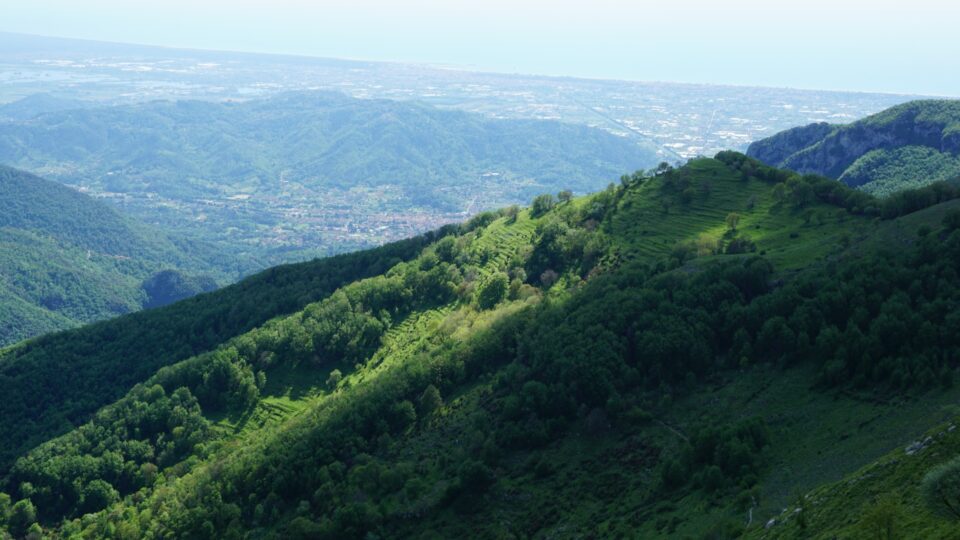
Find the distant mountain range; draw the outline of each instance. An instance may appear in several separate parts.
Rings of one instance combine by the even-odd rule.
[[[55,96],[47,93],[40,93],[28,96],[19,100],[0,105],[0,120],[27,120],[48,112],[55,112],[97,106],[92,102]]]
[[[204,247],[184,242],[178,243],[156,230],[122,216],[105,204],[58,183],[7,167],[0,167],[0,346],[43,333],[77,326],[81,324],[180,299],[216,287],[211,278],[189,278],[180,272],[206,272],[222,276]],[[152,274],[162,271],[165,280],[150,279]],[[184,283],[174,284],[170,276],[180,276]]]
[[[918,97],[892,94],[639,81],[586,79],[468,71],[444,66],[173,48],[50,37],[0,32],[0,63],[6,72],[16,73],[16,84],[0,86],[0,102],[8,102],[39,92],[94,102],[140,102],[161,99],[245,100],[293,91],[320,90],[345,92],[353,97],[418,101],[431,105],[504,118],[551,119],[604,129],[644,144],[653,144],[666,162],[715,153],[724,149],[744,150],[751,141],[790,127],[815,122],[848,122]]]
[[[885,196],[903,189],[923,186],[935,182],[960,177],[960,101],[944,100],[922,100],[899,105],[851,124],[837,125],[818,123],[785,131],[751,144],[747,151],[748,155],[774,166],[788,168],[799,172],[825,175],[873,194]]]
[[[292,93],[247,102],[163,101],[121,106],[62,110],[63,103],[44,96],[6,107],[8,120],[0,122],[0,161],[83,189],[110,200],[142,220],[219,244],[254,261],[240,272],[262,267],[272,261],[332,253],[405,237],[483,209],[528,201],[536,194],[571,189],[578,192],[597,190],[627,171],[650,167],[659,160],[655,149],[599,129],[551,121],[492,119],[481,115],[440,109],[412,102],[353,99],[338,93]],[[28,114],[44,105],[58,110]]]

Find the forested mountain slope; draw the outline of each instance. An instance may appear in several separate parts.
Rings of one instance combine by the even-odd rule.
[[[0,356],[0,383],[44,365],[51,375],[69,369],[78,388],[48,397],[46,411],[73,406],[76,429],[53,423],[30,425],[32,393],[23,394],[24,409],[1,411],[0,428],[34,442],[11,451],[3,463],[0,514],[12,536],[48,533],[60,537],[442,538],[733,537],[758,531],[799,492],[836,480],[918,436],[960,392],[952,384],[959,344],[955,327],[960,298],[960,193],[943,183],[881,201],[823,178],[775,170],[732,152],[622,179],[621,184],[584,198],[538,196],[529,209],[509,208],[406,244],[271,271],[230,288],[163,308],[32,342]],[[168,338],[153,327],[171,323],[209,328],[215,312],[247,295],[257,310],[202,340],[193,353],[185,340],[160,353]],[[260,302],[281,275],[289,275],[288,301],[271,307]],[[330,273],[340,277],[317,287],[295,285]],[[107,336],[116,346],[110,355],[93,350]]]
[[[175,268],[190,272],[204,272],[219,276],[224,275],[216,266],[215,257],[200,246],[188,243],[176,243],[161,233],[120,215],[105,204],[57,183],[14,169],[0,166],[0,345],[5,345],[46,332],[68,328],[140,309],[146,299],[141,283],[157,271]],[[172,291],[173,295],[182,298],[195,291]]]
[[[625,170],[652,166],[659,161],[654,145],[601,130],[559,122],[492,118],[407,102],[357,99],[334,93],[289,93],[245,102],[159,101],[132,105],[54,111],[21,120],[0,121],[0,161],[73,185],[79,185],[107,198],[142,220],[219,243],[238,253],[257,255],[252,264],[296,258],[341,252],[411,235],[489,207],[529,200],[536,192],[561,190],[594,191]]]
[[[0,470],[5,470],[18,455],[40,442],[70,429],[87,418],[98,409],[123,395],[129,388],[160,368],[203,352],[276,316],[297,311],[349,282],[380,273],[397,263],[413,256],[436,234],[430,234],[367,251],[272,268],[228,287],[163,308],[143,311],[69,331],[46,335],[0,351],[0,391],[6,398],[0,401],[0,438],[6,442],[0,449]]]
[[[846,184],[880,196],[960,177],[960,101],[926,100],[906,103],[847,125],[814,124],[785,131],[750,145],[747,154],[768,164],[807,173],[815,173],[838,179]]]

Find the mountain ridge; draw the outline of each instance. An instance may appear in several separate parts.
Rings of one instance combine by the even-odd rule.
[[[752,143],[746,153],[771,165],[835,178],[851,186],[870,190],[872,182],[884,180],[895,187],[883,189],[880,193],[887,194],[896,191],[895,183],[899,182],[915,187],[960,175],[960,162],[954,162],[960,152],[960,100],[922,100],[905,103],[847,125],[814,124],[785,131],[768,138]],[[910,147],[922,147],[942,158],[943,163],[926,170],[910,170],[917,159],[905,159],[891,152]],[[895,170],[884,170],[884,165]],[[853,174],[855,168],[861,169]]]

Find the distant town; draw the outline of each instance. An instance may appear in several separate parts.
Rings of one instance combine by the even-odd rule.
[[[556,120],[604,129],[656,151],[663,161],[673,163],[727,149],[744,150],[751,141],[793,126],[816,122],[845,123],[910,99],[915,96],[650,82],[611,81],[473,72],[446,67],[158,48],[0,34],[0,42],[34,41],[30,47],[0,49],[0,104],[42,92],[83,104],[115,104],[163,99],[244,100],[292,91],[333,90],[358,98],[420,101],[439,107],[473,112],[500,118]],[[484,186],[498,181],[495,170],[455,195],[464,206],[451,212],[393,207],[400,194],[388,186],[316,193],[292,181],[273,197],[226,192],[215,198],[171,201],[154,194],[115,193],[97,184],[74,186],[123,207],[149,208],[158,218],[175,211],[180,218],[236,224],[230,216],[269,213],[275,223],[230,232],[246,242],[289,248],[337,246],[331,250],[380,244],[460,220],[479,210],[518,201],[483,199]],[[46,51],[26,53],[17,50]]]

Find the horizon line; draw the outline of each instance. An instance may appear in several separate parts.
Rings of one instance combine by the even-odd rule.
[[[560,79],[586,81],[676,85],[755,89],[788,90],[806,92],[821,92],[841,94],[855,94],[955,99],[960,97],[919,92],[908,93],[878,90],[846,89],[831,89],[739,83],[719,83],[670,80],[597,77],[564,74],[512,72],[485,68],[478,66],[433,62],[326,56],[302,53],[274,52],[228,49],[210,49],[194,47],[118,41],[27,33],[7,30],[0,28],[0,34],[55,40],[77,41],[107,45],[141,47],[175,51],[265,56],[376,64],[415,66],[429,69],[502,76],[547,79]]]

